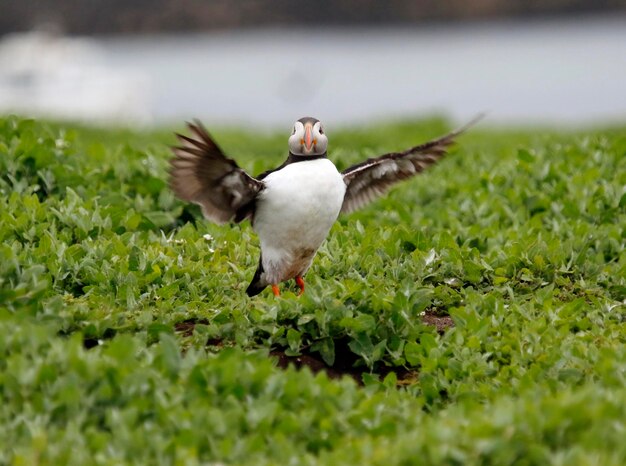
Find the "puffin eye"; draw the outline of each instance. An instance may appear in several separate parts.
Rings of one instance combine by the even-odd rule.
[[[324,134],[324,132],[321,126],[321,124],[319,128],[319,133],[322,134]]]
[[[293,127],[292,135],[295,134],[296,130],[296,126]]]

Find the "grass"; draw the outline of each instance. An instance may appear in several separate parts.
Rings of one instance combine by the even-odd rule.
[[[259,245],[249,225],[218,227],[201,220],[198,208],[178,202],[165,186],[171,131],[142,132],[102,130],[6,117],[0,119],[0,435],[0,464],[486,464],[624,464],[626,460],[626,332],[626,141],[623,128],[574,132],[489,130],[487,122],[461,138],[460,145],[440,164],[367,208],[339,219],[308,274],[306,295],[297,299],[294,286],[277,300],[269,291],[251,300],[243,293],[255,269]],[[449,130],[445,121],[434,119],[330,131],[331,157],[341,169],[366,157],[412,145]],[[283,161],[287,136],[216,129],[216,139],[246,169],[256,174]],[[349,377],[331,381],[326,373],[279,369],[270,351],[294,358],[315,357],[334,367],[355,366],[361,386]],[[422,315],[450,317],[455,326],[439,333]]]

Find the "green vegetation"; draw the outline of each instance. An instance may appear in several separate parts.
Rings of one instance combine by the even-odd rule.
[[[171,132],[143,133],[52,125],[9,117],[0,122],[0,464],[185,464],[626,464],[626,250],[626,139],[620,130],[566,133],[492,131],[484,124],[462,137],[459,146],[441,164],[360,212],[341,218],[308,274],[306,295],[297,299],[294,285],[277,300],[269,291],[251,300],[243,293],[256,267],[259,246],[249,225],[219,227],[200,220],[198,208],[176,201],[165,185]],[[342,168],[365,157],[415,144],[449,129],[443,120],[430,120],[331,132],[331,158]],[[287,137],[217,130],[216,139],[246,169],[256,174],[283,161]],[[331,381],[324,372],[277,368],[269,350],[320,358],[330,365],[348,361],[362,372],[362,387],[349,377]],[[441,334],[422,320],[422,313],[452,317],[454,326]]]

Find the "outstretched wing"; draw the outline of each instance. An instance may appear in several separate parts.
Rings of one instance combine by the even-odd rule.
[[[465,126],[442,137],[411,148],[403,152],[389,153],[375,158],[371,158],[348,168],[342,172],[343,178],[347,187],[341,212],[346,213],[352,212],[384,194],[391,186],[400,181],[416,175],[445,156],[449,147],[454,143],[457,136],[481,119],[482,114]]]
[[[200,205],[206,218],[217,223],[224,223],[234,219],[240,221],[250,216],[257,195],[264,187],[264,183],[252,177],[239,167],[234,160],[226,157],[199,121],[187,124],[192,136],[177,135],[181,145],[172,148],[175,157],[170,161],[170,186],[179,198]]]

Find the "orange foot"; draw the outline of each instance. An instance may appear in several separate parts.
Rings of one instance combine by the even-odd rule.
[[[298,296],[300,296],[304,293],[305,289],[305,283],[302,277],[301,276],[297,276],[295,279],[295,280],[297,284],[300,289]]]
[[[276,295],[276,297],[280,296],[280,291],[278,285],[274,284],[270,287],[272,287],[272,291],[275,297]]]

